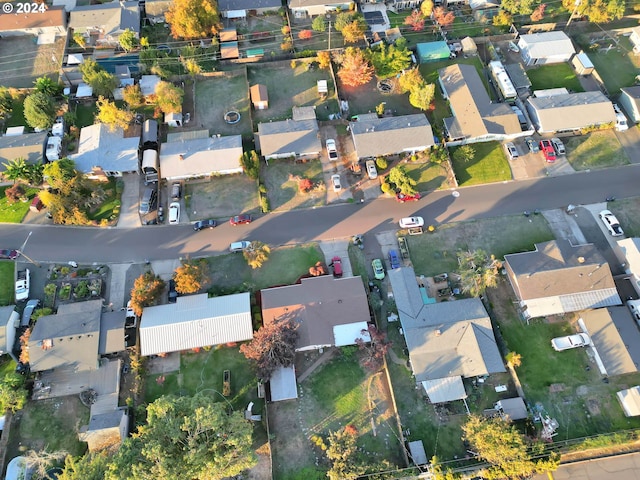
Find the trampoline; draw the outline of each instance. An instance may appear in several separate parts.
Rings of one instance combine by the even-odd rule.
[[[232,125],[236,124],[241,120],[241,116],[239,112],[235,111],[229,111],[224,114],[224,119],[226,123]]]

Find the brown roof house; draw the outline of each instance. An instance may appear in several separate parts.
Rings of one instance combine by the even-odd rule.
[[[449,102],[453,117],[443,119],[448,141],[453,145],[467,143],[489,141],[499,141],[516,138],[531,133],[522,131],[518,117],[507,103],[493,103],[474,65],[455,64],[439,70],[439,84],[444,96]]]
[[[505,266],[508,277],[519,301],[522,314],[525,318],[532,318],[560,314],[594,308],[614,306],[622,303],[615,286],[609,265],[593,244],[573,246],[568,240],[555,240],[534,245],[536,251],[505,255]]]
[[[27,13],[17,13],[19,6],[27,5],[24,3],[12,3],[14,8],[12,13],[5,13],[0,14],[0,36],[5,37],[29,35],[33,35],[38,36],[43,35],[56,36],[66,36],[66,13],[63,7],[49,7],[45,4],[28,4],[29,6],[36,5],[47,8],[43,11],[39,10]]]
[[[268,323],[286,317],[293,318],[299,325],[298,331],[299,335],[296,351],[304,351],[328,347],[354,345],[357,338],[368,338],[368,334],[362,332],[367,330],[370,317],[366,292],[360,277],[345,277],[337,279],[328,275],[310,278],[303,278],[299,284],[261,290],[263,322]]]
[[[427,303],[420,291],[414,270],[409,267],[402,267],[388,272],[403,331],[409,352],[411,367],[417,383],[424,388],[432,403],[443,403],[466,398],[463,378],[470,378],[506,371],[494,334],[491,321],[480,299],[476,298],[437,303]]]
[[[268,108],[268,91],[266,86],[262,84],[257,84],[250,87],[250,93],[251,99],[254,109],[259,110],[263,110]]]

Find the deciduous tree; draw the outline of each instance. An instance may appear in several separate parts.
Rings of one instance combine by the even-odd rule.
[[[80,68],[84,82],[91,86],[95,95],[107,97],[112,97],[113,91],[117,86],[118,82],[115,76],[107,72],[94,60],[90,58],[86,58],[80,66]]]
[[[9,204],[17,203],[25,194],[25,190],[22,184],[18,183],[14,183],[14,185],[10,187],[5,189],[5,195]]]
[[[342,12],[337,15],[334,23],[334,27],[336,31],[340,32],[349,24],[355,19],[356,13],[354,12]]]
[[[138,45],[138,39],[135,33],[131,29],[127,28],[120,35],[118,39],[120,46],[127,52],[134,50]]]
[[[255,465],[257,461],[252,445],[252,426],[241,411],[227,412],[227,405],[208,392],[189,397],[163,396],[147,407],[147,423],[139,427],[135,435],[125,440],[110,464],[105,480],[136,480],[181,479],[220,480],[236,476]]]
[[[190,294],[199,292],[206,288],[210,283],[209,268],[208,262],[204,259],[200,259],[185,261],[175,270],[174,277],[176,285],[176,291],[182,294]]]
[[[83,34],[79,32],[75,32],[72,38],[73,40],[79,47],[84,49],[86,46],[86,38]]]
[[[531,13],[530,18],[532,22],[538,22],[544,19],[544,15],[546,7],[546,4],[542,3]]]
[[[501,9],[498,14],[494,16],[492,22],[494,26],[501,26],[505,27],[511,24],[512,22],[512,16],[510,13],[503,9]]]
[[[357,438],[357,431],[347,426],[335,432],[331,432],[328,439],[328,447],[326,451],[327,456],[331,464],[331,469],[326,473],[330,480],[354,480],[366,472],[366,468],[358,458],[358,451],[356,442]]]
[[[184,91],[183,89],[165,81],[158,82],[155,92],[156,104],[161,111],[166,114],[171,113],[182,113],[182,104],[184,95]]]
[[[313,37],[313,33],[312,30],[304,29],[306,30],[301,30],[298,34],[298,38],[301,40],[308,40],[312,38]]]
[[[62,90],[61,85],[54,81],[50,78],[46,76],[41,76],[34,81],[34,86],[36,91],[40,92],[52,97],[59,95]]]
[[[434,18],[437,23],[443,27],[447,27],[453,24],[455,20],[455,15],[453,11],[449,11],[442,7],[436,7],[433,12]]]
[[[402,165],[398,165],[390,170],[388,177],[389,182],[395,185],[396,190],[405,195],[415,195],[417,192],[415,188],[417,184],[416,180],[410,177],[407,172],[405,167]]]
[[[409,70],[405,70],[404,74],[401,75],[398,80],[400,88],[403,93],[409,92],[417,88],[420,88],[424,86],[425,82],[418,68],[413,68]]]
[[[328,69],[330,65],[331,61],[331,57],[329,52],[327,51],[319,51],[317,54],[317,59],[319,66],[319,68],[324,69]]]
[[[413,10],[411,14],[405,18],[404,24],[410,26],[412,31],[416,32],[423,31],[425,24],[425,18],[423,14],[418,10]]]
[[[423,16],[427,18],[430,18],[433,12],[434,7],[434,3],[433,0],[425,0],[421,3],[420,8],[420,10]]]
[[[577,15],[588,17],[589,21],[595,23],[605,23],[624,17],[625,2],[622,0],[581,0],[577,7],[574,0],[563,0],[562,4],[568,12],[576,12]]]
[[[52,126],[55,118],[55,108],[52,98],[41,92],[36,92],[26,97],[24,101],[24,118],[31,127],[41,129],[46,129]]]
[[[242,166],[244,173],[248,176],[253,179],[258,179],[259,175],[259,164],[260,160],[258,155],[256,151],[252,150],[251,152],[244,152],[241,158],[240,162]]]
[[[430,109],[432,105],[433,100],[435,96],[435,84],[426,84],[418,88],[415,88],[410,91],[409,98],[411,105],[421,110],[426,111]]]
[[[129,85],[124,88],[123,95],[123,99],[129,106],[131,108],[135,109],[141,107],[145,102],[144,96],[142,94],[139,84]]]
[[[368,56],[370,61],[374,68],[378,78],[386,78],[394,76],[409,67],[411,63],[411,53],[406,47],[406,41],[401,41],[400,43],[391,45],[387,47],[383,42],[377,47],[370,50]]]
[[[472,145],[467,144],[459,147],[454,152],[453,156],[455,160],[462,163],[466,163],[472,160],[475,156],[475,150]]]
[[[356,43],[364,39],[364,34],[367,29],[367,25],[364,19],[360,17],[356,17],[356,19],[351,22],[344,27],[341,32],[346,43]]]
[[[75,457],[70,455],[65,458],[65,462],[63,472],[58,476],[58,480],[104,480],[107,469],[111,458],[104,452],[99,453],[88,453],[80,457]]]
[[[78,185],[80,182],[80,178],[78,173],[75,168],[75,162],[67,157],[47,164],[43,167],[43,175],[52,189],[64,195],[68,195],[75,190],[79,190]]]
[[[192,39],[210,37],[218,33],[222,25],[220,19],[217,2],[214,0],[173,0],[165,16],[167,22],[170,25],[173,38]]]
[[[314,31],[319,32],[325,32],[327,27],[326,28],[326,23],[323,15],[317,15],[313,20],[311,26]]]
[[[522,355],[513,351],[510,351],[506,356],[505,358],[508,366],[515,369],[516,368],[520,367],[522,363]]]
[[[507,11],[512,14],[517,15],[528,15],[532,13],[534,9],[535,1],[533,0],[504,0],[500,5],[501,8]]]
[[[136,315],[141,316],[144,307],[153,305],[157,300],[164,289],[165,283],[160,278],[152,272],[146,272],[134,280],[134,285],[131,291],[131,307]]]
[[[12,111],[13,105],[13,100],[10,91],[6,87],[0,86],[0,120],[3,120],[9,117]]]
[[[253,241],[248,248],[243,251],[243,255],[248,264],[252,269],[256,269],[261,267],[268,259],[271,251],[270,247],[266,244],[262,242],[258,241]]]
[[[376,372],[381,369],[384,363],[384,358],[392,343],[388,341],[385,333],[380,331],[373,325],[369,324],[367,330],[361,330],[362,338],[357,338],[356,343],[363,354],[361,358],[361,363],[364,368],[372,372]]]
[[[463,292],[475,297],[481,295],[488,288],[496,286],[503,263],[496,259],[493,255],[489,256],[485,251],[479,249],[471,251],[462,251],[457,253],[460,270],[462,288]]]
[[[350,86],[356,86],[363,85],[369,82],[373,76],[374,70],[365,57],[361,50],[353,47],[350,47],[346,49],[342,58],[342,63],[337,74],[343,84]]]
[[[126,129],[133,120],[135,115],[132,112],[118,108],[115,103],[110,101],[104,97],[100,96],[97,101],[98,111],[96,115],[96,120],[108,126],[110,131],[115,131],[119,128]]]
[[[240,352],[249,360],[256,372],[257,377],[263,381],[268,381],[278,368],[291,366],[295,357],[295,349],[298,336],[298,325],[292,317],[285,316],[268,321],[254,333],[253,339],[248,343],[241,345]]]
[[[0,384],[0,411],[4,412],[8,410],[15,412],[23,408],[26,403],[28,393],[24,386],[26,378],[16,373],[10,372],[12,373],[7,373]]]

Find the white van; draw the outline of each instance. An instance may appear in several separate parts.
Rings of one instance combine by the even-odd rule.
[[[613,107],[615,112],[616,120],[615,129],[618,131],[624,131],[629,129],[626,117],[617,104],[613,104]]]

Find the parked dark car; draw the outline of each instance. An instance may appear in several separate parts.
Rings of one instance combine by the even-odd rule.
[[[13,260],[17,258],[20,254],[17,250],[3,249],[1,250],[0,251],[0,259],[4,259]]]
[[[168,293],[168,302],[171,303],[176,303],[178,297],[178,293],[176,290],[176,286],[175,282],[172,278],[168,283],[169,288]]]
[[[389,253],[389,258],[390,268],[392,269],[399,268],[400,266],[400,260],[398,252],[395,250],[390,250]]]
[[[247,224],[251,223],[252,219],[250,215],[246,214],[242,214],[230,218],[230,225],[235,226],[243,224]]]
[[[204,220],[195,222],[193,227],[195,231],[200,231],[200,230],[208,228],[209,229],[213,229],[217,224],[215,220],[211,219],[206,219],[208,220]]]

